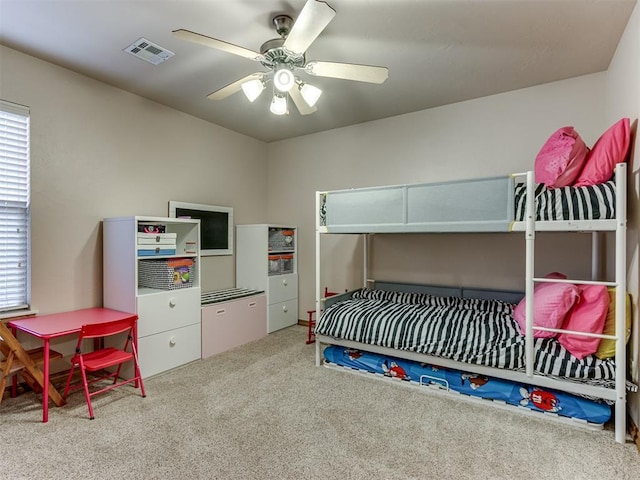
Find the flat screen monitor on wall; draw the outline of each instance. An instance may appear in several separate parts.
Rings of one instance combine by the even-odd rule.
[[[173,201],[169,201],[169,217],[174,218],[185,218],[200,219],[200,228],[201,240],[200,244],[202,256],[223,255],[233,255],[233,232],[234,228],[233,215],[233,208]]]

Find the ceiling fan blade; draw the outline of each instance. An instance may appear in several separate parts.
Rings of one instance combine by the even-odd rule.
[[[177,29],[172,32],[177,38],[220,50],[247,58],[252,60],[259,61],[263,59],[263,55],[257,52],[233,44],[184,29]]]
[[[316,76],[336,78],[357,81],[381,84],[388,78],[388,68],[384,67],[344,63],[312,61],[306,64],[304,69],[308,74]]]
[[[262,79],[264,75],[263,73],[253,73],[217,90],[208,95],[207,97],[212,100],[220,100],[226,98],[231,95],[241,90],[242,84],[250,80],[257,79]]]
[[[291,90],[289,90],[289,94],[296,106],[301,115],[307,115],[316,112],[318,108],[314,106],[312,107],[308,105],[302,96],[297,84]]]
[[[312,0],[308,0],[299,14],[284,43],[283,47],[291,52],[301,54],[305,53],[307,49],[332,20],[336,14],[335,10],[323,1]]]

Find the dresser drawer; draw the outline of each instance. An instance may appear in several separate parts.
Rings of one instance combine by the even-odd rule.
[[[223,352],[252,341],[265,337],[267,333],[267,326],[266,295],[259,295],[226,302],[213,304],[202,307],[202,358],[206,358],[212,355]]]
[[[189,288],[180,290],[175,290],[139,296],[137,300],[138,326],[138,338],[186,326],[200,323],[200,288]]]
[[[140,368],[143,378],[149,377],[184,364],[200,359],[201,355],[201,347],[200,324],[188,326],[138,339],[138,347]]]
[[[282,302],[286,300],[297,298],[298,294],[297,287],[297,274],[289,274],[285,275],[278,275],[269,277],[269,289],[268,293],[269,297],[269,304],[273,304]]]
[[[297,297],[286,301],[270,305],[268,311],[269,312],[268,319],[268,325],[267,327],[268,333],[296,324],[298,320],[298,312]]]

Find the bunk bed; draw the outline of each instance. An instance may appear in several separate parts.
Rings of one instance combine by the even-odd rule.
[[[586,187],[567,187],[551,189],[535,183],[533,172],[475,180],[316,192],[316,309],[323,312],[316,324],[316,365],[321,366],[324,347],[326,364],[341,354],[333,346],[357,359],[364,353],[411,361],[437,369],[462,371],[464,375],[480,375],[563,393],[598,399],[615,405],[615,440],[623,444],[626,433],[626,390],[634,387],[626,381],[625,311],[626,293],[626,163],[618,163],[613,181]],[[390,233],[445,233],[450,232],[520,232],[524,235],[526,255],[525,291],[521,293],[456,287],[423,286],[371,281],[368,277],[369,234]],[[533,325],[535,286],[546,282],[615,287],[615,335],[599,334]],[[536,231],[592,232],[593,272],[591,281],[534,277],[534,254]],[[321,299],[321,236],[335,234],[364,234],[364,268],[363,289],[326,299]],[[615,357],[604,361],[591,356],[578,361],[553,339],[534,337],[534,332],[578,335],[615,341]],[[430,314],[459,316],[463,319],[443,329],[458,336],[458,341],[466,335],[464,328],[473,330],[476,340],[465,344],[464,351],[455,351],[446,337],[425,338],[427,327],[418,326]],[[615,232],[615,281],[601,281],[596,265],[600,247],[598,232]],[[519,332],[513,319],[513,307],[525,296],[525,327]],[[367,314],[381,315],[381,304],[400,299],[383,323]],[[461,314],[441,312],[441,308],[463,310]],[[409,317],[410,326],[396,322]],[[488,349],[489,344],[500,346],[499,351]],[[438,311],[425,314],[424,308]]]

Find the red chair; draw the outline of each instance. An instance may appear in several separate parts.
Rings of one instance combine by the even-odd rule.
[[[315,315],[316,311],[315,309],[307,311],[308,317],[308,338],[305,344],[310,344],[315,342],[315,335],[313,331],[316,323]],[[324,298],[326,298],[337,295],[339,292],[330,292],[327,287],[325,287],[324,294]]]
[[[72,366],[67,381],[63,397],[66,401],[69,391],[83,388],[89,411],[90,419],[94,419],[91,397],[98,394],[129,383],[135,383],[135,387],[140,386],[142,397],[147,397],[140,372],[134,340],[136,316],[127,319],[97,324],[84,325],[81,330],[76,348],[76,353],[71,360]],[[127,331],[126,341],[123,348],[107,347],[84,353],[81,349],[83,340],[110,337]],[[119,381],[120,372],[123,364],[133,360],[134,372],[133,378]],[[93,392],[89,392],[89,385],[102,380],[113,378],[113,384]],[[113,373],[103,373],[88,382],[86,372],[95,373],[117,365],[117,370]],[[71,386],[72,375],[76,366],[79,367],[82,378],[82,385]]]

